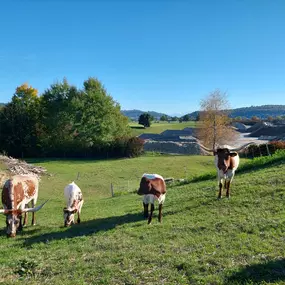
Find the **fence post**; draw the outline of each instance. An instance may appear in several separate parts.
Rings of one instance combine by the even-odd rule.
[[[129,179],[128,181],[127,188],[127,192],[129,192]]]
[[[271,156],[271,154],[269,150],[268,144],[266,144],[266,147],[268,156]]]
[[[78,180],[80,176],[80,171],[79,173],[78,171],[76,180]]]
[[[114,194],[113,183],[111,183],[111,196],[114,197]]]

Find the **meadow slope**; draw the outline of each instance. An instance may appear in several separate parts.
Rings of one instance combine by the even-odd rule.
[[[131,193],[111,198],[104,196],[104,192],[98,190],[98,195],[86,186],[95,184],[93,175],[80,181],[86,201],[82,211],[82,223],[69,228],[64,228],[62,215],[63,201],[62,187],[65,181],[60,175],[43,178],[41,183],[40,202],[50,196],[53,197],[37,215],[38,225],[34,227],[29,226],[14,239],[7,239],[3,228],[0,237],[0,284],[7,284],[60,284],[220,284],[285,284],[285,246],[284,202],[285,186],[284,154],[282,159],[275,159],[275,164],[266,163],[258,168],[248,167],[236,175],[232,189],[232,198],[217,200],[217,186],[216,179],[190,183],[180,186],[169,187],[165,203],[162,225],[157,222],[157,210],[152,224],[148,225],[142,218],[141,197]],[[107,161],[113,168],[117,177],[123,173],[132,176],[146,169],[169,176],[180,168],[181,173],[176,176],[183,175],[183,163],[173,160],[172,166],[162,161],[158,164],[161,157],[142,168],[145,159],[149,157],[140,157],[133,166],[130,160]],[[51,171],[58,169],[59,173],[66,173],[66,178],[74,177],[74,173],[83,168],[96,172],[96,164],[101,162],[51,162],[43,163]],[[193,173],[196,165],[205,166],[206,171],[213,169],[211,165],[212,157],[204,157],[205,161],[199,163],[199,157],[187,157],[193,164]],[[101,165],[103,171],[96,177],[103,177],[109,170]],[[1,217],[0,222],[4,229],[4,217]]]

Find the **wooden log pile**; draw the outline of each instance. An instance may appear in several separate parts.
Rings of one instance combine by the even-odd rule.
[[[46,174],[47,174],[47,170],[43,167],[30,164],[24,161],[2,155],[0,155],[0,161],[4,163],[7,167],[9,171],[13,174],[24,175],[31,174],[36,175],[39,179],[41,175]]]

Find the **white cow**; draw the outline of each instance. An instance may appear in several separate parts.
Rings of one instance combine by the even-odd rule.
[[[74,223],[74,214],[76,213],[78,214],[77,223],[80,223],[80,216],[81,210],[83,203],[84,202],[82,193],[80,188],[73,182],[69,184],[64,188],[64,194],[67,206],[63,209],[64,213],[64,226],[69,226]]]

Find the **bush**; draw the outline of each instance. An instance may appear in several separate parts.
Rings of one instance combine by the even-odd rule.
[[[143,147],[144,143],[143,140],[137,137],[132,137],[127,141],[126,150],[126,156],[131,157],[137,157],[143,153]]]
[[[275,150],[275,151],[279,149],[285,149],[285,141],[273,141],[269,143],[271,144],[269,145],[272,145]]]
[[[113,145],[113,149],[112,150],[113,156],[120,157],[136,157],[142,154],[143,152],[143,140],[139,138],[135,137],[130,137],[132,138],[126,137],[121,137],[116,140]]]

